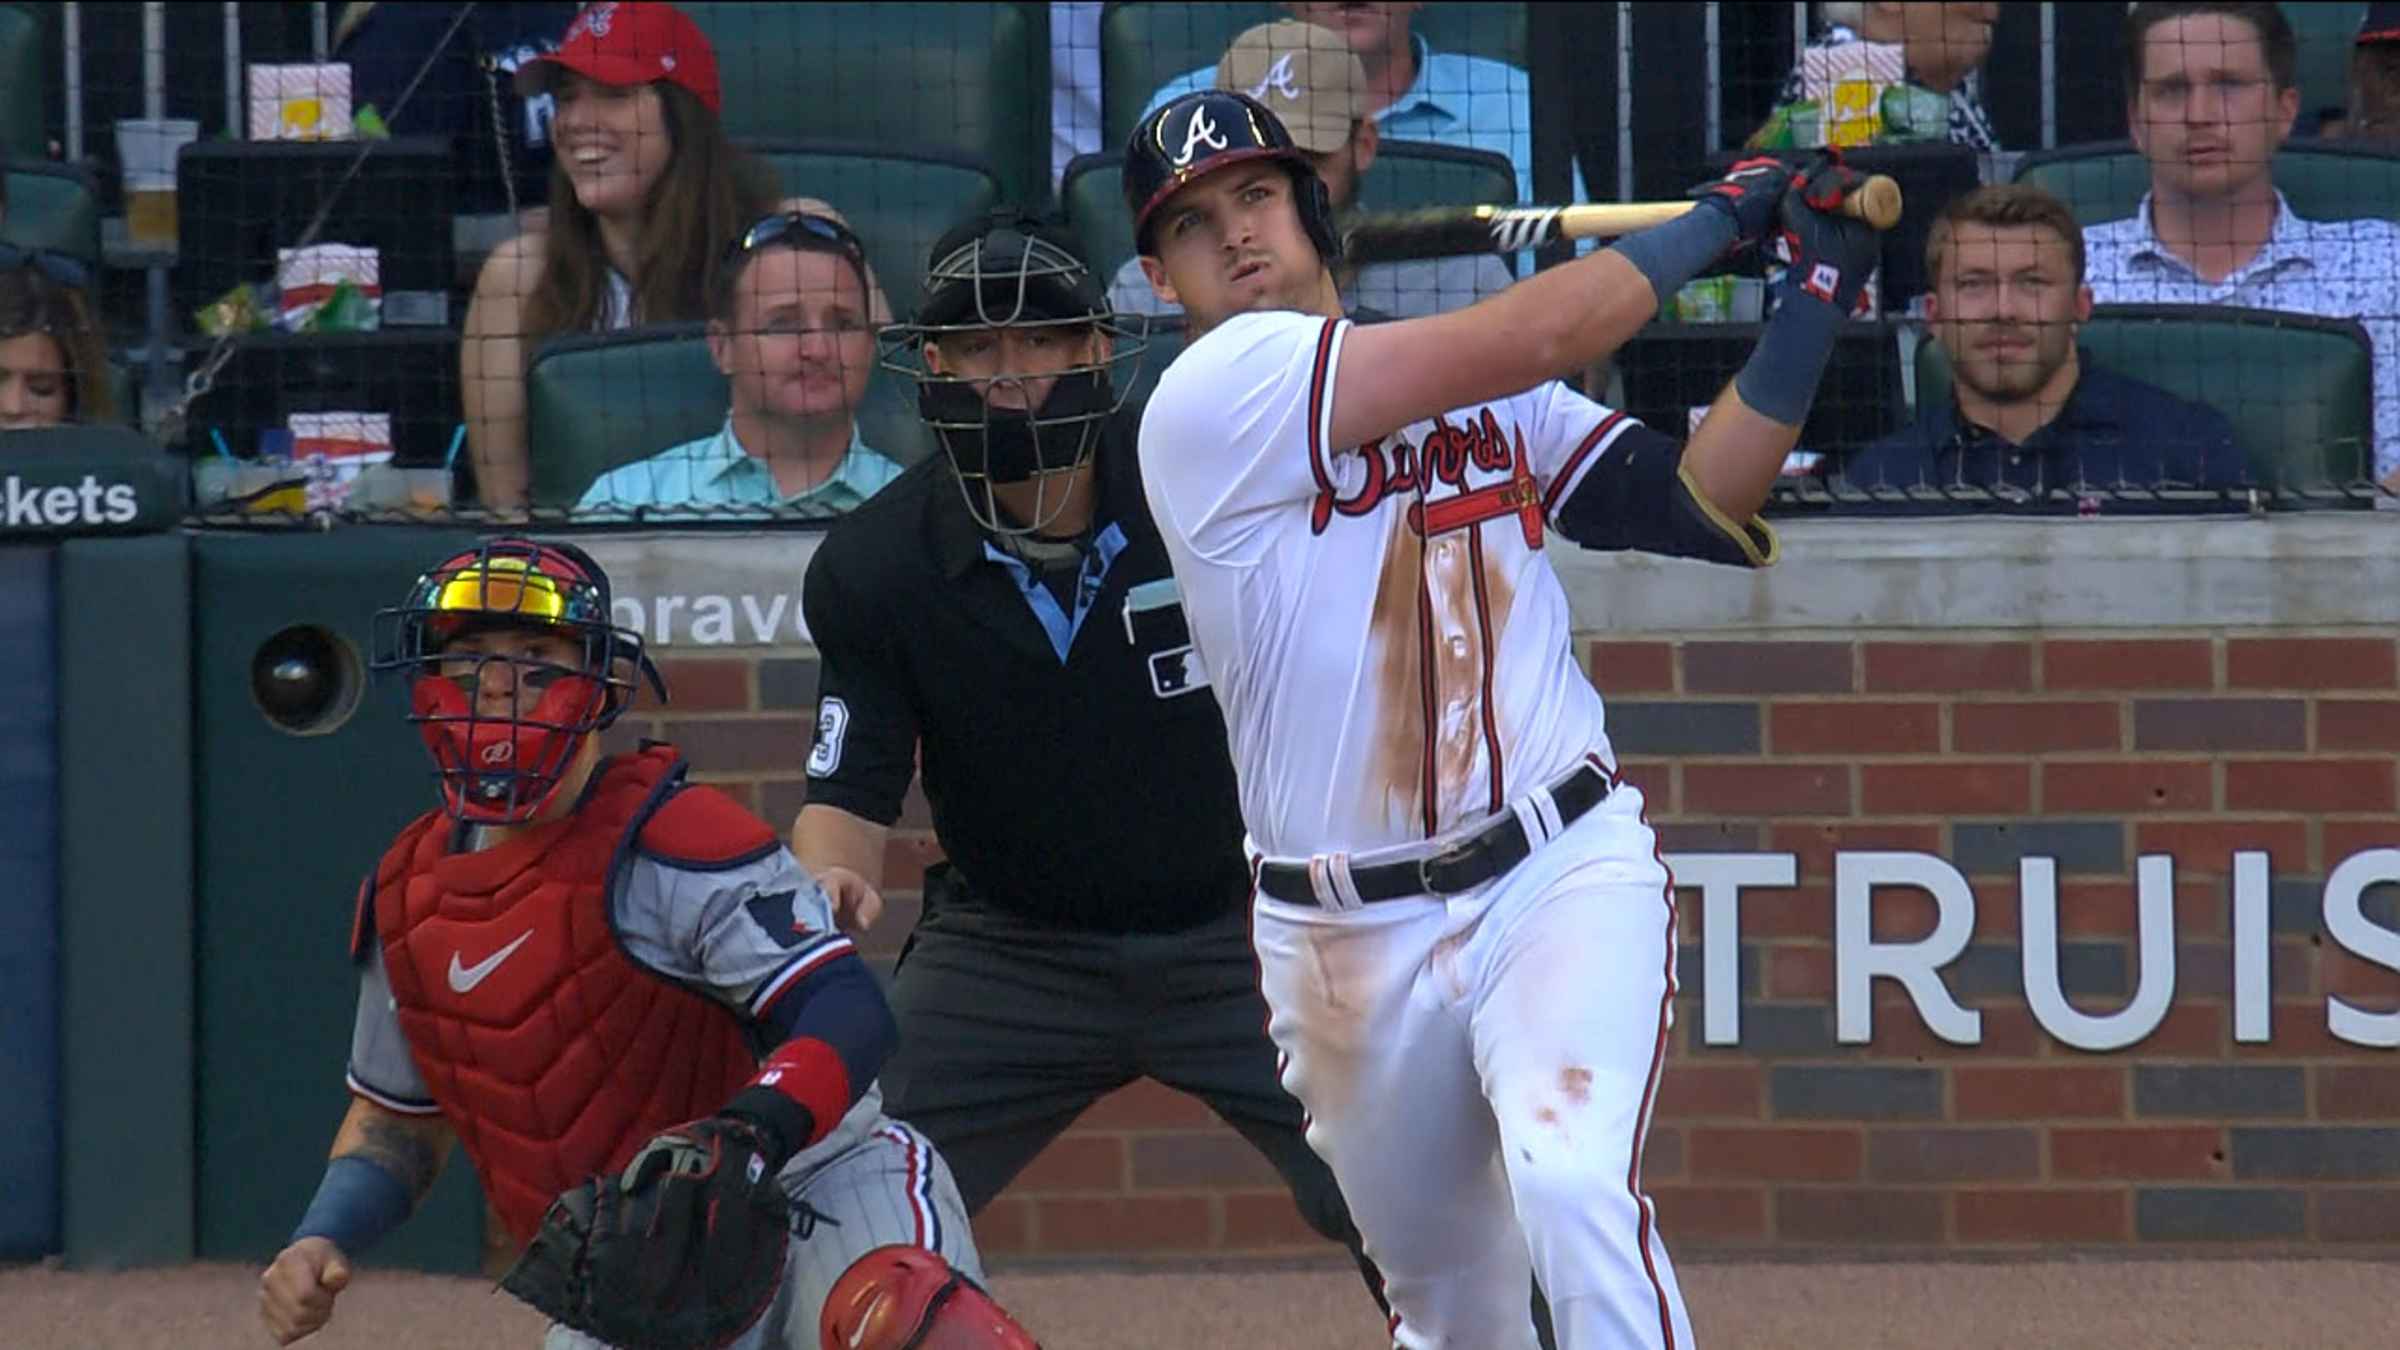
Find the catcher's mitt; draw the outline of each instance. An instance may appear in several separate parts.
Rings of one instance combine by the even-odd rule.
[[[663,1132],[633,1157],[621,1177],[595,1177],[559,1196],[501,1286],[557,1321],[622,1350],[716,1350],[743,1334],[771,1304],[782,1279],[789,1234],[788,1209],[759,1133],[746,1123],[719,1115]]]

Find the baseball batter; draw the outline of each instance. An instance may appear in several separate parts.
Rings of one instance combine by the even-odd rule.
[[[1523,1295],[1529,1265],[1549,1297],[1564,1350],[1692,1344],[1688,1320],[1641,1176],[1642,1142],[1667,1046],[1674,981],[1674,898],[1636,787],[1619,778],[1599,698],[1572,657],[1568,603],[1543,551],[1549,529],[1581,544],[1761,567],[1775,558],[1774,535],[1753,519],[1798,432],[1834,337],[1876,258],[1873,231],[1831,212],[1855,174],[1823,159],[1803,175],[1767,160],[1740,165],[1684,217],[1451,314],[1363,327],[1344,321],[1326,261],[1336,251],[1321,188],[1270,111],[1239,93],[1201,92],[1173,100],[1139,124],[1128,147],[1125,188],[1151,285],[1190,314],[1199,335],[1163,376],[1140,427],[1143,474],[1205,666],[1225,713],[1258,885],[1254,931],[1273,1039],[1388,1289],[1396,1347],[1529,1350],[1536,1344]],[[1685,445],[1569,391],[1551,377],[1602,358],[1635,333],[1683,282],[1730,252],[1774,239],[1794,264],[1757,351]]]
[[[820,1345],[820,1312],[848,1269],[879,1247],[912,1246],[972,1277],[980,1273],[971,1231],[947,1168],[921,1134],[883,1115],[874,1075],[894,1043],[894,1020],[871,973],[833,921],[825,894],[759,820],[714,789],[686,785],[682,758],[663,743],[603,758],[598,735],[632,700],[638,671],[665,693],[636,636],[613,625],[605,574],[572,545],[505,538],[446,560],[417,580],[404,604],[383,614],[377,666],[408,679],[411,714],[438,768],[443,804],[406,827],[362,888],[353,941],[361,987],[347,1078],[353,1098],[316,1197],[261,1282],[261,1315],[280,1344],[324,1326],[357,1258],[415,1208],[456,1140],[464,1145],[512,1238],[525,1243],[559,1193],[596,1173],[614,1175],[667,1139],[698,1142],[780,1184],[792,1228],[780,1284],[737,1345],[802,1350]],[[560,1324],[548,1333],[549,1350],[581,1350],[599,1343]],[[844,1333],[843,1347],[914,1345],[903,1326],[888,1340]],[[922,1279],[885,1261],[864,1268],[894,1282]]]

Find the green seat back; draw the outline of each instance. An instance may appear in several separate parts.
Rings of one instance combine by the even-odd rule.
[[[2224,412],[2249,462],[2252,482],[2289,491],[2355,484],[2369,477],[2373,439],[2371,347],[2364,330],[2353,321],[2212,306],[2114,305],[2096,307],[2079,340],[2098,365]],[[1916,356],[1916,394],[1920,408],[1951,399],[1950,366],[1938,342],[1920,343]]]
[[[1444,205],[1516,204],[1518,178],[1506,157],[1492,152],[1422,142],[1394,139],[1380,142],[1378,154],[1359,185],[1359,209],[1377,212],[1397,212]]]
[[[988,163],[1013,199],[1030,204],[1048,200],[1050,154],[1050,63],[1047,6],[1027,3],[693,3],[680,6],[708,35],[718,56],[727,133],[744,140],[840,140],[896,152],[961,151]]]
[[[1105,286],[1136,250],[1130,215],[1122,198],[1121,153],[1081,155],[1069,163],[1060,182],[1059,193],[1064,219],[1083,247],[1086,262]]]
[[[930,247],[951,225],[968,216],[990,210],[1002,200],[1002,186],[987,169],[962,158],[925,155],[879,154],[857,147],[764,142],[745,147],[775,169],[785,194],[818,197],[840,210],[866,244],[870,262],[897,318],[907,318],[915,309]]]
[[[557,339],[542,347],[526,377],[532,503],[542,507],[572,507],[603,473],[688,441],[715,434],[727,417],[729,391],[707,348],[703,325],[681,324],[632,329],[615,334]],[[925,456],[933,445],[901,380],[878,371],[871,381],[858,420],[865,443],[905,465]]]
[[[2297,41],[2295,80],[2300,92],[2299,127],[2314,127],[2318,109],[2347,105],[2352,50],[2365,5],[2357,0],[2309,0],[2303,3],[2284,3],[2280,6],[2294,30]]]
[[[80,259],[97,274],[101,258],[99,197],[93,181],[81,172],[60,165],[19,162],[5,166],[8,207],[4,221],[0,221],[0,241],[23,247],[53,250]],[[0,24],[11,11],[0,7]]]
[[[1437,205],[1471,205],[1516,201],[1516,175],[1506,158],[1490,152],[1404,140],[1385,140],[1358,189],[1361,210],[1396,212]],[[1065,219],[1085,250],[1087,260],[1105,284],[1136,251],[1131,219],[1121,194],[1121,153],[1079,156],[1068,165],[1059,189]]]
[[[1269,3],[1163,3],[1137,0],[1104,5],[1100,30],[1104,150],[1120,150],[1152,96],[1169,81],[1199,68],[1214,68],[1235,38],[1248,28],[1290,17],[1282,6]],[[1490,2],[1433,4],[1417,10],[1411,27],[1434,51],[1491,58],[1522,68],[1526,65],[1527,4]]]
[[[0,157],[40,158],[45,156],[45,106],[50,62],[46,60],[40,22],[29,7],[19,4],[0,5]]]
[[[2296,214],[2311,219],[2382,218],[2400,220],[2400,155],[2333,142],[2292,141],[2277,155],[2273,178]],[[2064,200],[2086,226],[2132,216],[2150,185],[2149,165],[2129,141],[2114,141],[2031,155],[2019,166],[2015,181],[2037,184]]]

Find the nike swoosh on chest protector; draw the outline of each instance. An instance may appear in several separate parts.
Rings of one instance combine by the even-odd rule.
[[[447,973],[449,987],[455,993],[463,995],[471,991],[491,974],[527,941],[534,935],[530,929],[488,957],[471,966],[462,967],[459,954],[455,949],[452,954]]]

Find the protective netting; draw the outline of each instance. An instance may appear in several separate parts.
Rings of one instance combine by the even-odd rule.
[[[1148,317],[1147,349],[1110,370],[1138,404],[1187,339],[1183,319],[1138,261],[1119,176],[1124,138],[1145,111],[1184,89],[1238,87],[1278,108],[1326,182],[1338,218],[1432,206],[1670,197],[1747,153],[1805,154],[1826,143],[1899,182],[1908,201],[1864,310],[1844,328],[1774,502],[1784,512],[2140,514],[2366,506],[2400,475],[2400,27],[2381,6],[1949,4],[360,4],[0,5],[0,425],[131,420],[189,458],[204,516],[514,515],[672,527],[838,516],[939,447],[906,362],[879,358],[878,330],[916,312],[933,242],[959,220],[1007,204],[1056,214],[1116,310]],[[1746,361],[1775,302],[1776,268],[1753,264],[1695,281],[1608,363],[1569,375],[1595,397],[1682,436]],[[1398,320],[1457,309],[1576,254],[1567,248],[1343,267],[1336,280],[1358,316]],[[804,222],[742,246],[771,215]]]

